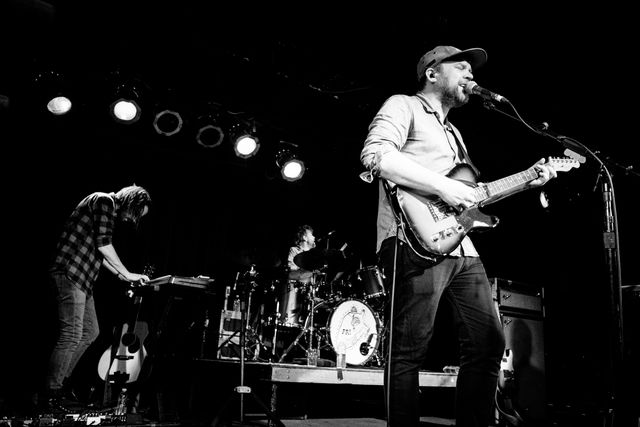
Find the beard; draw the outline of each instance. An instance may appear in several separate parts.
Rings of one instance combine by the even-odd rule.
[[[442,92],[441,101],[443,105],[452,108],[456,108],[465,105],[469,101],[469,97],[465,94],[460,91],[457,85],[453,87],[449,86],[443,88]]]

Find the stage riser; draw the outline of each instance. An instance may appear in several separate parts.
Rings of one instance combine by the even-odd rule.
[[[343,373],[343,380],[338,380],[336,368],[326,368],[258,363],[245,363],[245,385],[249,385],[258,398],[283,418],[384,417],[383,369],[347,368]],[[240,395],[234,392],[234,388],[240,384],[240,363],[235,361],[201,360],[178,365],[169,363],[159,367],[156,373],[162,383],[158,387],[161,392],[161,420],[187,419],[207,423],[215,417],[228,397],[233,395],[233,404],[229,413],[238,416]],[[452,415],[456,375],[421,372],[421,398],[423,402],[424,415],[448,417]],[[245,414],[264,414],[263,410],[248,394],[244,399]]]

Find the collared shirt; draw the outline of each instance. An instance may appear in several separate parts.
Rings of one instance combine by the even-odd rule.
[[[73,282],[88,295],[92,294],[93,285],[98,276],[103,259],[103,257],[98,248],[112,243],[114,226],[117,216],[117,207],[113,192],[112,194],[97,192],[86,197],[79,203],[70,216],[67,221],[57,245],[56,256],[50,271],[63,273]]]
[[[379,175],[379,164],[383,155],[392,151],[399,151],[415,162],[432,171],[445,175],[453,169],[456,164],[465,162],[464,156],[459,152],[458,143],[466,150],[460,132],[447,120],[441,121],[438,114],[421,94],[412,96],[402,95],[394,95],[387,99],[372,121],[361,155],[361,161],[370,173],[362,178],[370,182]],[[377,238],[376,253],[380,249],[383,240],[397,234],[397,225],[381,181],[379,180],[379,196],[377,226]],[[467,235],[462,242],[450,255],[455,256],[479,256],[471,241]],[[401,232],[398,238],[406,240]]]
[[[288,256],[288,268],[292,271],[301,269],[301,267],[296,264],[295,264],[294,260],[295,256],[303,252],[306,252],[299,246],[292,246],[294,247],[290,247],[290,248]]]

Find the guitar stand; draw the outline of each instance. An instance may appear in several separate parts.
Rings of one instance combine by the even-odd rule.
[[[233,400],[236,392],[240,401],[239,421],[241,426],[249,425],[244,423],[244,395],[248,395],[252,397],[257,404],[264,410],[265,414],[271,423],[278,427],[286,427],[276,416],[259,398],[249,387],[244,385],[245,361],[244,355],[245,349],[245,333],[246,327],[245,323],[246,311],[246,306],[244,300],[241,303],[241,318],[240,339],[240,385],[234,388],[233,392],[223,404],[220,410],[211,423],[211,427],[220,426],[223,419],[223,415],[228,411],[229,407]]]

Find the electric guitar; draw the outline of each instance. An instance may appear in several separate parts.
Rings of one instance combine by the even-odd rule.
[[[393,187],[390,198],[393,211],[402,224],[402,230],[410,246],[417,255],[435,264],[455,250],[469,232],[479,229],[489,229],[495,227],[500,219],[482,213],[479,208],[508,196],[511,191],[538,178],[538,174],[534,167],[495,181],[478,185],[477,176],[473,168],[467,164],[458,164],[447,176],[465,183],[475,188],[475,205],[461,212],[450,206],[439,198],[420,195],[399,186]],[[576,159],[564,158],[549,158],[548,162],[558,173],[579,167],[580,163]]]

